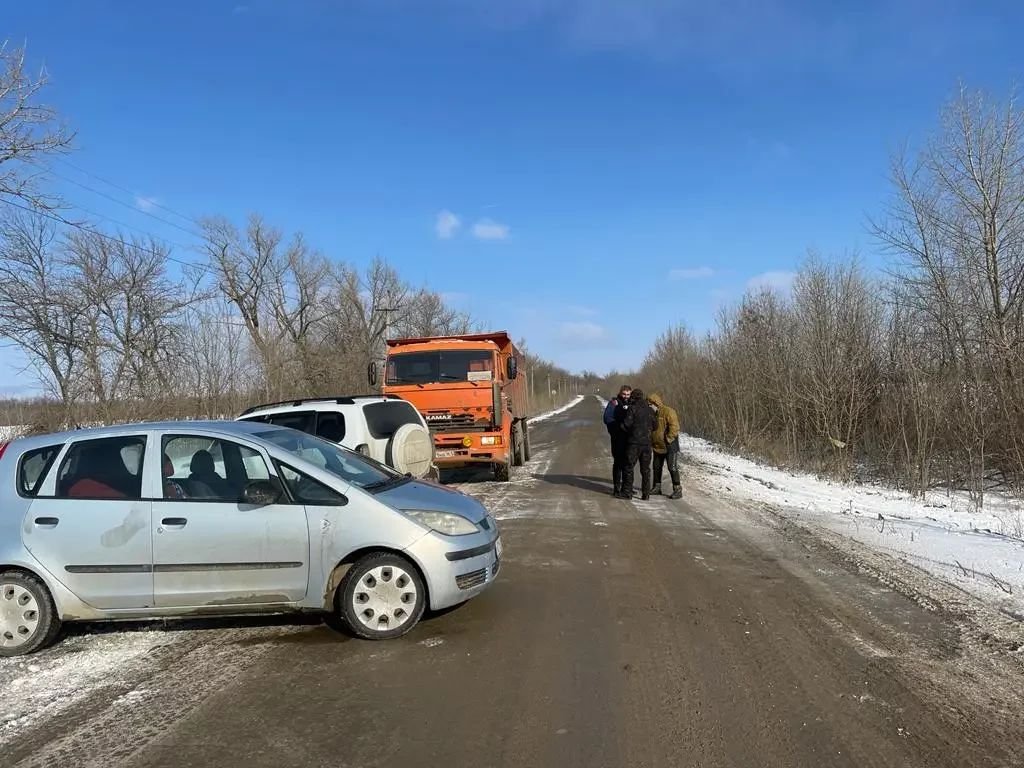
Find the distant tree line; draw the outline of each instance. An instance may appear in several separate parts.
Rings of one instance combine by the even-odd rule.
[[[66,203],[47,191],[46,159],[70,148],[71,135],[59,122],[55,111],[38,103],[46,72],[36,76],[25,71],[23,51],[0,48],[0,340],[21,349],[43,391],[39,399],[0,404],[0,422],[35,425],[39,428],[140,418],[232,416],[254,401],[366,392],[368,364],[382,354],[385,337],[459,334],[478,328],[469,314],[451,307],[437,291],[411,285],[381,258],[362,268],[331,258],[312,247],[300,233],[289,234],[253,213],[243,225],[218,216],[188,221],[198,243],[194,253],[175,252],[156,237],[141,237],[103,228],[98,222],[68,219]],[[569,378],[567,371],[527,353],[522,362],[534,382]],[[535,411],[569,394],[545,389],[531,394]]]
[[[963,91],[943,111],[938,131],[915,153],[901,152],[891,162],[892,195],[881,216],[869,227],[890,258],[883,276],[871,275],[854,256],[827,259],[812,254],[799,271],[790,292],[755,290],[719,316],[715,331],[700,339],[680,327],[666,331],[650,351],[639,375],[644,386],[661,390],[679,407],[686,431],[776,462],[817,468],[846,478],[866,471],[919,494],[937,485],[967,488],[979,505],[987,488],[998,487],[1024,492],[1024,115],[1013,100],[997,104],[983,95]]]

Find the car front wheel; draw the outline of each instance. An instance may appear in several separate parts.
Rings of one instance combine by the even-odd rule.
[[[367,555],[354,564],[346,576],[338,595],[338,611],[348,629],[355,635],[364,639],[381,640],[397,638],[409,632],[420,620],[426,605],[426,589],[418,570],[406,559],[396,554],[383,552]]]
[[[0,572],[0,657],[9,657],[31,653],[51,643],[59,631],[60,625],[52,599],[45,585],[33,575],[18,571]]]

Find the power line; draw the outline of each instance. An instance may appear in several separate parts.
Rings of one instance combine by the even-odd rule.
[[[201,238],[201,234],[159,216],[130,203],[126,202],[103,191],[77,181],[57,172],[47,168],[46,171],[56,177],[87,191],[100,196],[117,204],[149,217],[166,225],[170,226],[194,237]],[[153,201],[148,202],[155,205]]]
[[[123,186],[104,177],[87,170],[62,157],[53,157],[58,161],[78,171],[83,174],[128,194],[134,197],[137,193]],[[156,201],[150,201],[153,206],[179,217],[192,224],[200,224],[195,218],[179,212],[171,208]]]
[[[80,223],[68,220],[50,211],[42,210],[18,203],[11,200],[0,198],[0,202],[29,213],[42,216],[57,223],[94,235],[114,244],[123,244],[123,240]],[[137,248],[142,251],[180,265],[198,270],[219,280],[221,276],[220,272],[214,268],[207,265],[186,261],[175,257],[168,253],[158,251],[133,242],[133,247]],[[156,240],[152,234],[122,223],[109,217],[104,217],[78,205],[75,207],[87,213],[136,231]],[[284,293],[283,298],[296,304],[302,304],[301,300]],[[172,241],[166,241],[187,251],[188,247]]]

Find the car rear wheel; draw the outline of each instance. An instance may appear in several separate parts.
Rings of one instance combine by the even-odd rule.
[[[61,624],[49,592],[44,584],[36,577],[20,571],[0,572],[0,657],[9,657],[31,653],[51,643],[59,632]]]
[[[346,576],[338,594],[337,609],[347,628],[358,637],[371,640],[393,639],[408,633],[420,620],[426,605],[426,588],[418,570],[406,559],[396,554],[381,552],[365,556],[353,565]]]

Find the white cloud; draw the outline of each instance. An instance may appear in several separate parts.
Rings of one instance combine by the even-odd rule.
[[[756,291],[764,289],[775,290],[787,292],[791,289],[796,273],[788,271],[768,271],[755,276],[749,279],[746,284],[747,291]]]
[[[435,227],[438,238],[443,239],[451,239],[461,226],[461,219],[454,213],[446,209],[438,212]]]
[[[583,317],[592,317],[599,314],[598,310],[588,306],[580,305],[569,305],[563,308],[567,313]]]
[[[692,268],[681,268],[669,270],[669,278],[675,281],[704,279],[712,277],[715,273],[713,269],[707,266]]]
[[[559,324],[558,336],[561,341],[568,343],[590,345],[605,343],[611,340],[611,336],[608,330],[600,324],[589,321],[570,321]]]
[[[135,200],[135,204],[138,209],[144,212],[150,212],[158,205],[159,201],[158,198],[139,195],[136,195]]]
[[[510,229],[508,225],[502,224],[487,218],[483,218],[476,222],[473,226],[472,232],[474,237],[481,240],[502,240],[507,239],[510,233]]]

